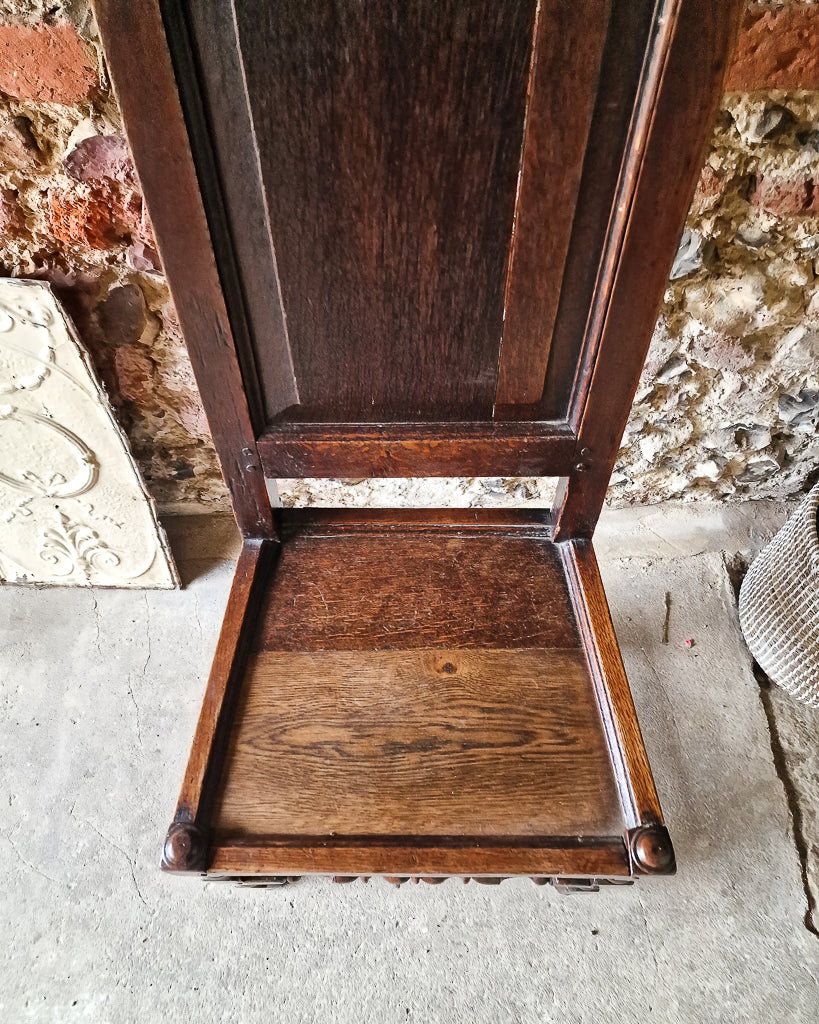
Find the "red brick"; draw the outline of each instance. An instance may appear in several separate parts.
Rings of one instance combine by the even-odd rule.
[[[92,52],[81,40],[75,28],[65,20],[51,25],[26,26],[17,24],[0,25],[0,91],[11,97],[26,100],[37,100],[66,104],[73,104],[86,97],[98,82],[96,62]]]
[[[755,206],[774,216],[781,217],[796,217],[819,216],[819,182],[805,175],[789,177],[759,176],[749,196],[750,202]]]
[[[819,4],[793,3],[785,7],[770,9],[754,4],[746,13],[739,34],[734,54],[727,70],[724,89],[741,92],[775,88],[784,90],[797,89],[819,89]]]
[[[79,184],[60,191],[53,191],[49,197],[49,221],[51,232],[58,241],[70,244],[78,244],[91,249],[106,249],[126,241],[139,227],[142,201],[139,194],[132,189],[121,189],[116,183],[96,182]]]

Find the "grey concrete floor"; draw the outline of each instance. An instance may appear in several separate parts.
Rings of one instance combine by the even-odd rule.
[[[451,881],[441,886],[340,885],[308,878],[281,890],[254,891],[161,875],[157,865],[161,840],[170,819],[230,581],[234,534],[220,520],[177,521],[169,531],[188,587],[180,592],[92,591],[5,587],[0,601],[0,1024],[27,1022],[357,1022],[692,1022],[814,1023],[819,1017],[819,942],[811,915],[819,881],[818,716],[757,684],[740,634],[723,552],[752,551],[782,518],[758,506],[729,512],[644,510],[607,516],[599,533],[598,552],[645,739],[680,864],[677,876],[582,896],[564,896],[521,879],[490,887]],[[661,643],[666,591],[671,594],[669,644]]]

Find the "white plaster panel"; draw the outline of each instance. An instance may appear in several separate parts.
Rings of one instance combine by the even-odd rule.
[[[179,579],[151,500],[85,350],[73,326],[48,285],[42,282],[0,279],[0,582],[121,587],[175,587]]]

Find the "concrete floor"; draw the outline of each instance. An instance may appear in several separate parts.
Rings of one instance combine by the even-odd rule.
[[[171,816],[228,588],[234,537],[223,521],[176,521],[169,530],[187,588],[181,592],[116,592],[5,587],[0,595],[0,1023],[265,1022],[570,1022],[813,1024],[819,1017],[819,941],[811,915],[819,884],[819,716],[773,691],[760,691],[740,636],[723,551],[754,550],[782,518],[781,510],[758,507],[731,510],[611,513],[600,526],[598,552],[641,723],[679,861],[678,876],[582,896],[564,896],[521,879],[493,887],[452,883],[394,888],[382,881],[342,886],[305,879],[283,890],[251,891],[162,875],[157,866],[162,837]],[[665,593],[671,593],[670,643],[661,644]]]

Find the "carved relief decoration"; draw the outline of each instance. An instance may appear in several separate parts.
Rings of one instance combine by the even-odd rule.
[[[151,500],[88,357],[71,324],[47,283],[0,279],[0,582],[173,588],[179,580]]]

